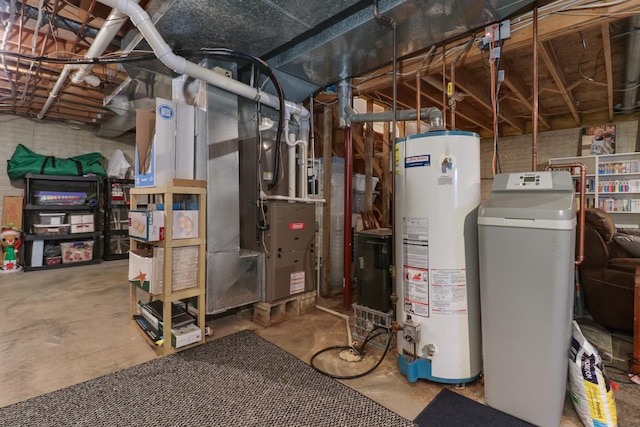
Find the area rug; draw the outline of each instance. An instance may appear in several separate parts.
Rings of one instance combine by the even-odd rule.
[[[305,363],[250,331],[242,331],[191,349],[24,401],[0,409],[0,424],[13,427],[22,426],[110,426],[235,426],[387,426],[414,427],[412,423],[350,388],[317,372]]]
[[[480,403],[447,389],[442,389],[441,391],[413,421],[419,427],[532,427],[533,425],[524,421]]]

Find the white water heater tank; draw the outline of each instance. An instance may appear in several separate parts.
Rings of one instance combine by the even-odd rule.
[[[477,231],[477,211],[481,200],[479,136],[475,133],[459,131],[433,131],[397,140],[395,147],[395,238],[396,292],[398,296],[396,319],[402,327],[397,336],[399,368],[411,382],[421,378],[443,383],[461,384],[475,380],[482,370]]]

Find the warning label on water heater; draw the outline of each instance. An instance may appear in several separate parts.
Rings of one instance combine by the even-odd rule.
[[[404,265],[404,304],[406,312],[420,316],[429,317],[429,273],[428,269],[417,268]]]
[[[409,217],[405,217],[403,220],[403,239],[407,240],[411,240],[428,241],[428,218]]]
[[[431,269],[431,282],[430,286],[431,298],[431,311],[433,314],[454,315],[467,315],[467,298],[466,269],[434,269]]]

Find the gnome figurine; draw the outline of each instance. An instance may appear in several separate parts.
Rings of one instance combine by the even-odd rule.
[[[0,242],[2,250],[2,264],[0,267],[0,272],[4,273],[17,272],[22,270],[22,267],[20,266],[18,253],[22,242],[21,231],[12,226],[3,226],[0,230]]]

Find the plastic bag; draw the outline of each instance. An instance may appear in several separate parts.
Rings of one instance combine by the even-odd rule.
[[[578,414],[584,425],[588,427],[617,427],[617,413],[610,381],[605,372],[599,352],[586,339],[582,333],[576,321],[573,322],[572,342],[569,357],[569,382],[571,399]]]
[[[126,178],[127,172],[131,166],[120,149],[116,149],[108,163],[107,174],[108,177],[122,179]]]

